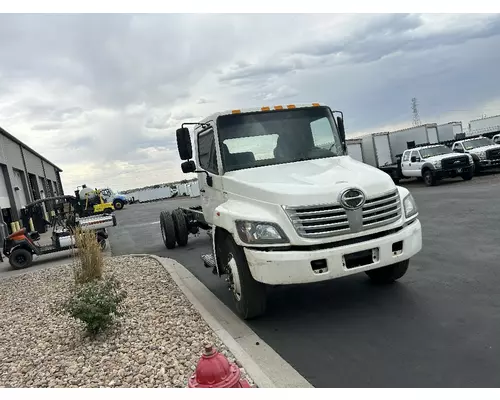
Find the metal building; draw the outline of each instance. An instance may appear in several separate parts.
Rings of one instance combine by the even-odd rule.
[[[56,195],[62,195],[63,191],[60,174],[62,170],[51,162],[6,131],[0,127],[0,206],[1,210],[0,221],[0,239],[6,236],[7,232],[12,232],[12,228],[18,225],[23,226],[21,219],[23,209],[25,205],[35,200]]]

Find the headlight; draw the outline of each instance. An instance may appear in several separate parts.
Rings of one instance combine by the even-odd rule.
[[[266,222],[246,221],[236,221],[236,226],[240,240],[248,244],[273,244],[288,243],[289,241],[285,234],[279,226],[273,223]]]
[[[479,160],[480,159],[485,160],[486,158],[486,152],[484,151],[482,151],[478,153]]]
[[[405,212],[405,215],[407,219],[413,216],[418,213],[417,206],[414,199],[411,194],[409,194],[404,198],[403,203],[404,208]]]
[[[471,166],[473,163],[473,157],[469,154],[468,153],[469,163]]]
[[[435,168],[437,169],[441,169],[442,166],[441,161],[442,160],[436,160],[438,161],[433,161],[432,163]]]

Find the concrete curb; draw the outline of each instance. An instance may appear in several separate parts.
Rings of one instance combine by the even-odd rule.
[[[248,374],[259,388],[311,388],[314,387],[284,360],[268,345],[261,339],[189,271],[179,263],[174,260],[149,254],[131,254],[127,256],[153,258],[163,266],[210,327],[241,364]]]

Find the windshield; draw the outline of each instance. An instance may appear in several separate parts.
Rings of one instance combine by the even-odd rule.
[[[342,147],[335,123],[329,108],[325,107],[310,107],[312,108],[292,109],[282,111],[262,112],[247,114],[234,114],[219,117],[217,122],[219,139],[221,147],[224,170],[227,171],[308,160],[343,155]]]
[[[479,138],[475,139],[469,140],[463,142],[463,145],[466,150],[470,150],[476,148],[492,145],[493,143],[487,138]]]
[[[429,148],[421,149],[420,152],[422,158],[426,158],[445,154],[452,153],[452,151],[449,147],[442,145],[444,146],[438,146]]]

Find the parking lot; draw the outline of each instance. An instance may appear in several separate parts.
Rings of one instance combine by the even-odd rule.
[[[426,187],[420,182],[403,183],[413,194],[418,204],[423,230],[423,249],[411,262],[409,272],[395,285],[383,287],[372,285],[364,274],[311,285],[272,288],[269,292],[268,312],[263,318],[248,322],[251,328],[315,387],[497,387],[500,383],[500,297],[499,250],[500,237],[498,206],[500,195],[500,174],[487,174],[467,182],[457,179],[446,181],[435,187]],[[163,245],[159,224],[160,210],[199,204],[198,200],[188,198],[145,204],[134,204],[117,213],[118,226],[109,231],[113,254],[148,253],[175,259],[185,266],[228,306],[232,308],[232,299],[224,280],[212,275],[211,270],[204,268],[199,256],[210,251],[209,239],[204,231],[197,237],[191,237],[187,247],[168,251]]]

